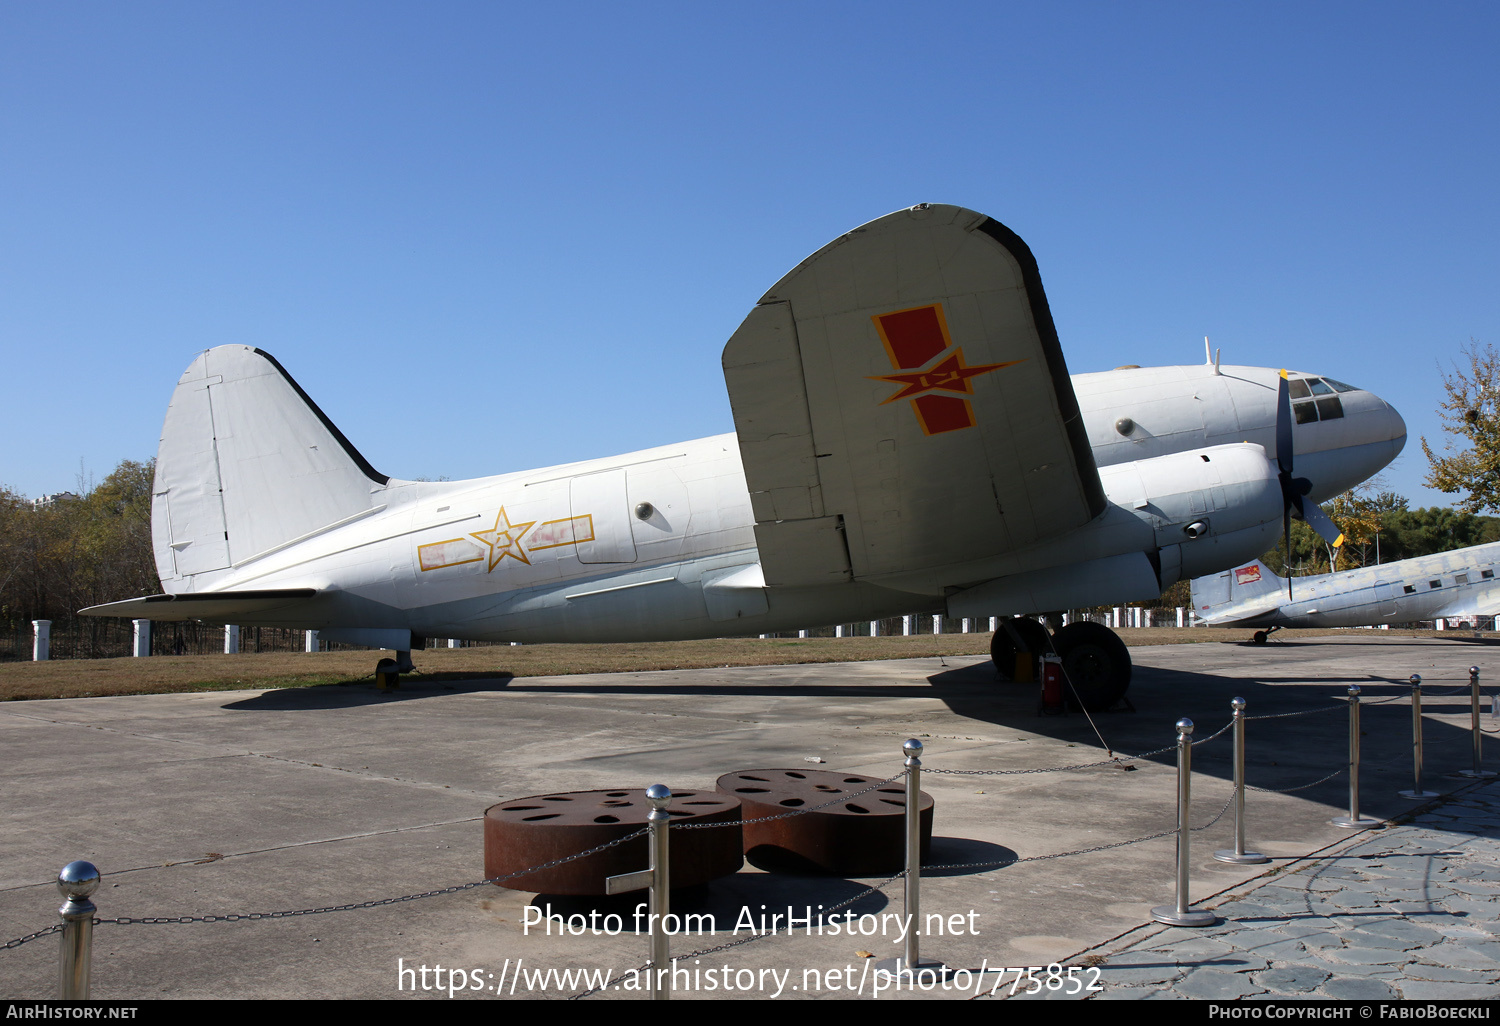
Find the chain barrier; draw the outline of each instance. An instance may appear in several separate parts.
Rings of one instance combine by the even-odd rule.
[[[253,921],[373,908],[459,892],[512,879],[554,867],[592,855],[646,835],[648,829],[643,829],[583,851],[554,860],[544,864],[506,875],[421,893],[357,903],[306,909],[258,913],[197,916],[94,918],[94,925],[153,925]]]
[[[1230,796],[1226,801],[1223,807],[1210,821],[1198,827],[1190,827],[1190,831],[1197,832],[1206,830],[1218,822],[1230,808],[1234,804],[1235,796],[1232,792]]]
[[[1266,788],[1245,784],[1246,789],[1266,793],[1288,794],[1310,788],[1334,778],[1346,772],[1346,767],[1341,767],[1326,776],[1307,784],[1282,789]]]
[[[964,776],[1015,775],[1023,775],[1062,772],[1110,766],[1119,766],[1126,762],[1144,760],[1154,756],[1177,750],[1174,744],[1137,755],[1120,754],[1109,759],[1090,763],[1065,766],[1030,769],[1004,770],[968,770],[946,769],[923,767],[923,773]]]
[[[7,942],[0,946],[0,950],[12,949],[34,940],[57,933],[63,930],[65,924],[59,923],[48,928]]]

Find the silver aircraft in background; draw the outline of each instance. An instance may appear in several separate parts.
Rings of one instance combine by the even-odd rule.
[[[922,204],[855,228],[806,259],[762,296],[721,354],[736,433],[568,465],[452,483],[399,480],[377,472],[268,353],[243,345],[203,352],[180,379],[164,423],[154,484],[153,542],[164,593],[90,608],[88,614],[318,629],[326,639],[397,650],[403,669],[424,637],[503,641],[630,641],[747,635],[926,611],[1003,618],[994,643],[997,661],[1054,646],[1089,705],[1112,705],[1130,682],[1130,657],[1117,636],[1097,624],[1071,624],[1053,634],[1021,615],[1155,598],[1169,584],[1239,564],[1270,548],[1293,514],[1336,532],[1314,505],[1374,475],[1401,451],[1407,430],[1398,413],[1374,394],[1318,375],[1212,364],[1069,375],[1035,261],[1026,243],[998,221],[962,207]],[[525,426],[478,424],[523,444]]]
[[[1368,626],[1500,614],[1500,582],[1495,577],[1500,558],[1500,541],[1374,566],[1294,579],[1294,598],[1288,595],[1289,582],[1258,561],[1191,581],[1195,617],[1212,625],[1257,628],[1252,640],[1264,644],[1269,633],[1280,628]]]

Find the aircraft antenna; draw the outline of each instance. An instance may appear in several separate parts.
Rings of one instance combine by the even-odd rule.
[[[1222,350],[1218,348],[1215,352],[1213,364],[1214,366],[1214,373],[1217,377],[1221,374],[1220,367],[1220,358]]]
[[[1210,347],[1209,336],[1204,336],[1205,350],[1205,365],[1212,363],[1212,352]]]

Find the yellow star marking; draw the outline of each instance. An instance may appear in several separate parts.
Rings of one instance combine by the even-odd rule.
[[[471,536],[486,544],[490,549],[487,572],[492,571],[504,557],[509,556],[529,565],[529,558],[520,543],[523,536],[534,526],[535,522],[515,524],[510,523],[503,506],[497,515],[495,527],[489,530],[471,533]]]

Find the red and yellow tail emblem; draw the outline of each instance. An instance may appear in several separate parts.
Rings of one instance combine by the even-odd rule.
[[[986,365],[965,365],[962,349],[953,345],[940,303],[898,311],[871,317],[897,373],[870,378],[902,386],[881,404],[909,399],[925,434],[932,435],[976,426],[972,406],[966,396],[973,395],[972,378],[1021,362],[1015,361]]]
[[[1235,583],[1238,585],[1244,585],[1254,583],[1261,580],[1260,566],[1252,565],[1251,566],[1240,568],[1235,570]]]

